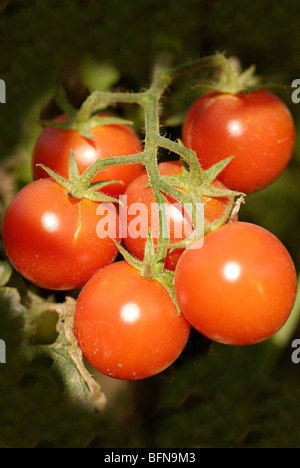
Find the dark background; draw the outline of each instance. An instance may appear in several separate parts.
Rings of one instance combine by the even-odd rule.
[[[299,136],[300,106],[291,101],[293,79],[300,78],[300,33],[299,6],[296,1],[257,0],[225,1],[203,0],[50,0],[1,0],[0,9],[0,78],[5,80],[7,88],[7,104],[0,104],[0,192],[2,213],[15,192],[31,180],[30,161],[33,144],[40,131],[37,121],[41,116],[52,117],[58,112],[52,100],[61,86],[74,106],[79,106],[91,88],[107,89],[111,86],[134,91],[147,87],[156,57],[162,52],[168,52],[174,66],[219,51],[238,58],[245,69],[255,63],[258,75],[287,87],[273,89],[286,103],[292,112]],[[107,411],[103,415],[87,413],[63,400],[56,386],[47,376],[44,363],[38,362],[24,370],[13,356],[18,344],[18,325],[9,323],[4,316],[0,320],[0,337],[8,342],[8,363],[0,365],[0,447],[90,447],[94,448],[135,447],[155,448],[174,447],[300,447],[300,366],[291,362],[291,341],[300,336],[299,326],[283,334],[282,347],[272,340],[246,348],[213,345],[192,335],[184,354],[172,367],[157,377],[140,382],[120,383],[99,377],[109,402]],[[261,225],[277,235],[289,250],[299,272],[300,262],[299,236],[300,232],[300,148],[297,140],[294,156],[288,169],[272,186],[249,196],[240,213],[241,218]],[[163,116],[166,122],[174,115],[179,121],[194,97],[194,92],[184,79],[170,90]],[[165,130],[169,136],[180,136],[180,127],[166,125]],[[120,112],[133,114],[133,110],[120,108]]]

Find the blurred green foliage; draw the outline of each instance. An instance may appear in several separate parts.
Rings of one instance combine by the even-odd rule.
[[[231,0],[122,0],[11,0],[0,2],[0,78],[5,80],[7,88],[7,104],[0,104],[0,188],[2,205],[21,186],[31,180],[30,161],[33,144],[41,128],[36,122],[41,115],[49,117],[59,112],[52,99],[62,88],[74,106],[79,106],[90,90],[96,87],[106,89],[113,86],[133,91],[148,86],[156,56],[167,51],[174,66],[219,51],[238,57],[244,68],[256,63],[258,75],[287,86],[273,90],[286,102],[294,117],[297,131],[300,136],[300,106],[291,102],[291,81],[300,77],[300,28],[297,2],[290,0],[242,0],[238,3]],[[298,420],[300,388],[299,367],[291,362],[290,338],[285,348],[277,349],[271,341],[248,348],[232,348],[211,345],[193,334],[184,353],[171,369],[150,380],[125,384],[104,415],[85,413],[64,401],[56,385],[46,377],[49,363],[41,360],[26,368],[18,351],[20,325],[16,319],[9,320],[10,311],[7,307],[0,315],[0,338],[6,339],[8,362],[0,366],[0,447],[278,447],[300,447],[300,437]],[[241,218],[262,225],[279,237],[291,252],[298,271],[300,267],[300,145],[298,139],[293,160],[283,176],[270,187],[249,196],[240,213]],[[191,89],[196,77],[174,83],[167,95],[163,117],[167,122],[183,114],[199,91]],[[180,136],[180,127],[165,125],[164,132],[175,137]],[[137,110],[120,108],[120,112],[128,113],[140,123],[141,117]],[[14,275],[11,283],[21,289],[26,286]],[[109,401],[111,384],[106,383]],[[300,334],[299,328],[294,331],[295,336]]]

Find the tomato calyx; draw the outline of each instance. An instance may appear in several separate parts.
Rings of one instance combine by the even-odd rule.
[[[99,113],[99,109],[95,111],[90,104],[87,109],[87,102],[89,101],[84,102],[79,110],[74,109],[72,105],[65,100],[59,97],[55,100],[63,112],[65,119],[63,120],[40,120],[39,122],[42,126],[55,128],[65,131],[69,131],[74,130],[80,134],[84,138],[94,141],[93,128],[105,125],[133,125],[133,122],[122,118],[104,113]]]
[[[252,92],[271,87],[282,87],[281,85],[270,82],[263,82],[261,78],[256,73],[256,66],[252,65],[244,70],[242,68],[240,61],[235,57],[226,58],[224,54],[218,54],[213,57],[213,65],[217,65],[217,69],[214,75],[211,79],[199,79],[197,84],[193,86],[195,88],[199,87],[222,94],[230,94],[237,95],[243,93],[247,95]]]
[[[218,180],[218,176],[231,161],[235,156],[231,156],[222,160],[205,170],[198,171],[193,165],[187,165],[183,160],[182,165],[182,174],[171,176],[162,176],[162,179],[170,185],[180,189],[185,193],[184,202],[187,206],[191,205],[192,211],[189,213],[194,225],[196,221],[195,217],[197,214],[194,208],[203,203],[203,197],[214,198],[228,198],[229,201],[226,209],[222,217],[210,223],[204,219],[204,233],[206,234],[226,223],[232,220],[239,210],[239,208],[243,202],[245,195],[244,193],[232,190],[225,187],[220,187],[213,183]],[[190,243],[196,240],[194,235],[186,241]],[[180,242],[180,247],[182,247],[182,242]]]
[[[221,65],[221,70],[215,75],[216,77],[209,80],[200,80],[195,86],[209,89],[209,90],[221,93],[237,94],[250,92],[251,90],[255,89],[259,86],[260,82],[259,78],[255,74],[256,69],[253,65],[244,71],[241,71],[239,63],[233,59],[226,59],[224,56],[224,61]]]
[[[117,240],[113,239],[114,242],[127,263],[137,270],[140,271],[142,276],[149,281],[157,281],[164,287],[169,294],[177,309],[179,316],[181,312],[177,302],[173,283],[174,279],[174,271],[169,270],[164,267],[167,250],[162,254],[160,249],[156,250],[154,244],[150,229],[149,229],[147,241],[146,242],[144,259],[142,261],[136,258],[127,251]]]
[[[51,169],[42,164],[38,164],[38,166],[45,170],[51,178],[52,178],[60,185],[68,190],[68,195],[79,200],[85,198],[92,201],[108,203],[119,203],[118,199],[107,195],[99,191],[104,187],[111,184],[123,184],[123,181],[113,180],[108,180],[96,182],[91,182],[93,177],[87,177],[84,172],[81,176],[79,173],[78,167],[74,153],[71,151],[69,162],[69,174],[68,179],[61,176]]]

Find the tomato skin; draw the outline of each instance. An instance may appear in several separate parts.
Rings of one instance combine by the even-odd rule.
[[[135,179],[128,187],[125,193],[126,197],[127,210],[126,221],[127,229],[124,238],[124,244],[128,251],[138,259],[143,260],[145,251],[146,237],[142,235],[136,238],[131,235],[130,228],[131,223],[137,215],[129,210],[134,207],[135,202],[145,204],[147,215],[143,217],[142,225],[147,226],[146,235],[148,231],[148,227],[152,227],[152,237],[156,246],[159,235],[159,221],[157,211],[151,209],[151,205],[155,203],[155,198],[151,187],[145,187],[150,182],[145,171],[140,176]],[[174,211],[172,207],[176,202],[172,197],[167,197],[168,202],[166,205],[166,215],[169,223],[170,229],[169,233],[171,242],[177,242],[184,239],[193,233],[192,225],[188,216],[184,216],[184,213],[178,210]],[[204,215],[207,221],[211,223],[215,220],[221,218],[224,213],[228,203],[227,199],[223,197],[217,198],[213,198],[204,196],[202,201],[204,205]],[[161,176],[172,175],[174,176],[182,174],[182,164],[177,161],[169,161],[158,164],[158,168]],[[167,256],[165,264],[165,268],[174,271],[178,261],[184,249],[177,249]],[[225,188],[221,182],[216,180],[213,185],[219,188]],[[181,232],[182,236],[178,237]]]
[[[211,92],[205,94],[196,100],[190,107],[186,115],[182,129],[182,138],[185,145],[189,148],[191,147],[191,137],[195,119],[197,119],[201,113],[219,93]]]
[[[234,155],[234,158],[218,177],[228,188],[246,193],[250,193],[266,187],[279,177],[288,164],[293,154],[295,139],[295,129],[293,119],[290,112],[284,103],[275,95],[265,90],[253,91],[247,97],[245,94],[237,95],[209,93],[198,99],[191,107],[187,114],[182,133],[184,144],[196,152],[200,163],[204,170],[221,160]]]
[[[19,192],[9,206],[5,214],[3,224],[3,241],[6,252],[15,269],[28,280],[40,287],[52,290],[68,290],[83,286],[96,271],[110,263],[117,257],[118,250],[112,239],[108,237],[100,239],[95,230],[100,218],[96,211],[99,204],[86,199],[78,200],[73,199],[67,195],[67,190],[50,178],[37,180],[28,185]],[[118,215],[111,205],[107,205],[107,209],[111,211],[116,223],[116,233],[118,226]]]
[[[80,175],[92,164],[98,159],[135,154],[143,151],[141,143],[137,135],[131,128],[126,125],[113,125],[101,125],[93,128],[93,133],[94,141],[87,139],[82,136],[75,130],[66,130],[50,127],[45,127],[41,133],[34,147],[32,164],[33,168],[33,176],[34,180],[41,178],[49,177],[47,173],[36,164],[42,164],[56,172],[63,177],[68,178],[68,167],[71,150],[74,152],[78,166]],[[144,167],[140,164],[127,165],[108,167],[97,174],[92,182],[108,180],[121,180],[125,184],[110,184],[101,190],[108,195],[116,197],[124,192],[129,183],[140,174]],[[55,121],[62,121],[66,120],[66,116],[59,116]]]
[[[206,236],[202,248],[187,249],[181,257],[176,268],[174,281],[177,300],[182,312],[194,328],[207,337],[220,343],[232,345],[248,345],[263,341],[278,331],[289,317],[295,301],[297,286],[297,277],[293,262],[285,247],[273,234],[261,227],[245,222],[237,222],[225,225]]]
[[[150,281],[144,278],[140,272],[124,261],[120,261],[106,267],[95,274],[81,291],[76,306],[74,320],[74,331],[80,347],[87,361],[97,370],[114,378],[125,380],[136,380],[150,377],[164,370],[176,360],[183,350],[189,338],[190,326],[184,317],[178,311],[166,290],[156,281]]]

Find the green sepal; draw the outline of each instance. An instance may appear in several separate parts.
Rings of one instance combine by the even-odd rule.
[[[119,251],[122,255],[127,263],[137,270],[141,272],[142,272],[143,268],[143,262],[138,259],[129,253],[116,239],[112,239],[113,241],[116,245]]]
[[[286,87],[284,85],[272,82],[263,81],[261,77],[256,75],[256,69],[255,65],[252,65],[244,71],[236,71],[232,65],[230,65],[230,60],[226,59],[224,55],[224,63],[227,62],[233,71],[228,76],[228,67],[224,68],[217,79],[199,79],[197,83],[193,88],[202,88],[211,92],[216,92],[222,94],[230,94],[235,95],[242,94],[249,95],[249,93],[273,87],[284,88]],[[235,79],[232,79],[233,75]]]
[[[113,197],[105,194],[106,193],[96,191],[93,188],[89,188],[91,189],[87,189],[80,197],[79,193],[77,197],[75,197],[80,199],[83,198],[89,199],[89,200],[101,203],[120,203],[119,199]],[[103,181],[102,186],[103,187],[112,183],[117,183],[120,181]],[[100,183],[96,185],[100,185],[102,183]]]
[[[156,254],[155,251],[155,247],[153,239],[151,232],[151,230],[149,227],[147,240],[145,246],[144,259],[144,263],[148,263],[151,265],[154,259]]]
[[[44,127],[49,127],[66,131],[74,129],[73,125],[71,120],[61,121],[43,120],[39,120],[36,122]]]
[[[71,181],[61,176],[57,173],[48,167],[40,163],[36,165],[39,167],[40,167],[52,178],[60,185],[69,190],[71,187]]]
[[[165,269],[164,269],[162,273],[156,278],[159,283],[165,288],[173,302],[177,310],[179,316],[182,313],[178,304],[175,292],[174,285],[174,277],[175,273],[172,271]]]
[[[57,104],[65,115],[69,118],[67,119],[71,121],[74,120],[76,118],[77,112],[76,110],[67,100],[60,96],[56,96],[55,100]]]
[[[185,190],[189,193],[193,192],[198,195],[200,201],[202,195],[214,197],[233,197],[241,195],[241,192],[230,190],[232,189],[215,187],[211,184],[217,179],[219,175],[229,163],[233,160],[234,156],[231,156],[218,162],[206,170],[203,170],[201,174],[201,180],[193,181],[191,183],[190,172],[185,164],[183,162],[183,173],[175,176],[163,176],[161,177],[165,182],[174,187]],[[197,185],[194,185],[196,181]]]
[[[77,123],[75,120],[74,123],[72,126],[73,129],[79,133],[82,137],[92,141],[96,140],[95,139],[93,133],[93,127],[90,122],[91,121]]]
[[[96,115],[91,117],[90,122],[92,126],[92,127],[108,125],[127,125],[132,126],[134,122],[119,117],[111,116],[102,116]]]
[[[146,279],[150,281],[157,281],[165,288],[177,309],[179,316],[181,313],[176,297],[173,283],[174,279],[174,272],[164,268],[161,272],[160,270],[159,273],[155,273],[155,266],[154,266],[156,255],[152,235],[149,229],[145,250],[145,256],[143,261],[139,260],[128,252],[117,240],[113,239],[114,242],[127,263],[137,270],[140,271],[142,276]]]
[[[89,119],[85,121],[81,121],[79,113],[74,110],[69,106],[65,105],[62,105],[64,112],[67,116],[69,120],[63,121],[39,120],[38,123],[45,127],[50,127],[63,130],[64,131],[69,131],[73,130],[78,132],[81,136],[90,140],[94,140],[93,129],[96,127],[108,125],[123,125],[132,126],[134,122],[122,118],[113,116],[109,116],[93,115]]]
[[[88,121],[80,121],[76,120],[71,124],[71,128],[75,130],[83,137],[94,141],[93,129],[96,127],[108,125],[133,125],[133,121],[126,120],[118,117],[110,116],[102,116],[96,115],[91,117]]]
[[[185,176],[183,175],[179,175],[177,176],[161,176],[162,179],[167,183],[177,188],[186,189],[188,184],[188,181],[187,181]]]
[[[212,183],[225,168],[234,158],[234,156],[230,156],[218,162],[209,168],[204,171],[205,173],[205,179],[210,183]]]
[[[238,94],[251,92],[255,88],[259,88],[261,79],[255,75],[256,68],[253,64],[247,69],[243,71],[240,71],[240,64],[231,59],[227,59],[224,54],[221,54],[222,58],[221,62],[219,62],[220,72],[216,79],[199,79],[197,84],[192,87],[195,88],[199,87],[219,93],[232,94],[236,95]]]
[[[76,182],[77,181],[80,179],[80,175],[79,171],[78,166],[75,155],[73,151],[72,150],[70,155],[68,169],[69,180]]]
[[[124,181],[112,180],[107,180],[95,182],[87,182],[83,173],[81,176],[79,173],[77,162],[73,151],[71,151],[69,162],[69,179],[64,178],[51,169],[42,164],[37,164],[37,166],[43,168],[48,175],[52,178],[60,185],[68,190],[68,195],[78,199],[88,199],[92,201],[107,203],[120,203],[118,199],[99,191],[106,186],[113,184],[124,184]]]
[[[177,242],[173,242],[163,241],[158,244],[158,248],[159,247],[169,250],[168,251],[167,255],[169,255],[178,249],[185,249],[198,240],[196,233],[193,232],[188,238],[181,240]]]
[[[226,187],[222,188],[213,186],[212,183],[217,179],[219,175],[227,166],[234,158],[234,156],[230,156],[218,162],[209,168],[203,171],[202,176],[203,174],[203,195],[214,197],[224,197],[231,198],[238,197],[242,195],[245,196],[242,192],[232,190]]]

